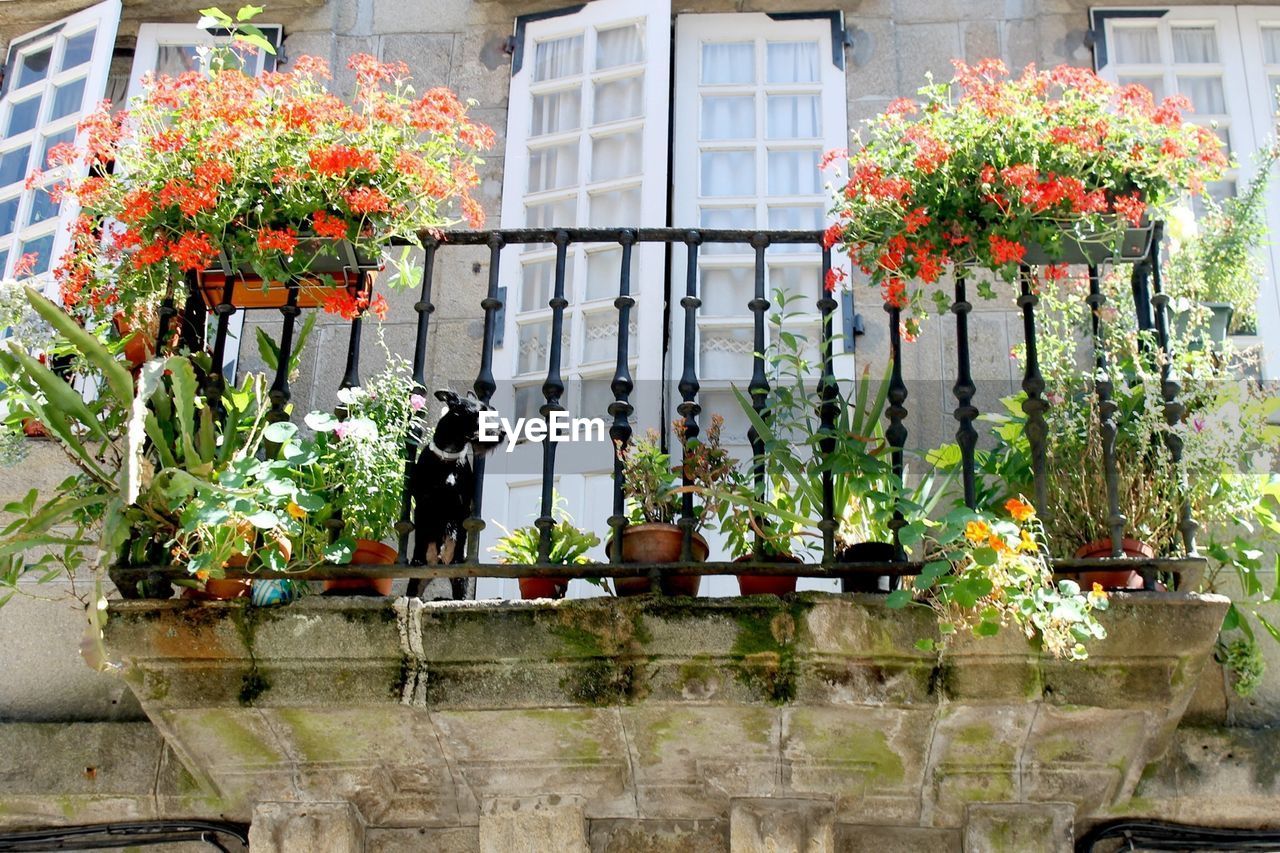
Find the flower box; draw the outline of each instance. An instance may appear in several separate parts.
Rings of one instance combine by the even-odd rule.
[[[1055,252],[1032,238],[1025,241],[1026,250],[1023,260],[1027,265],[1038,266],[1064,264],[1100,265],[1108,261],[1132,263],[1142,259],[1149,253],[1153,230],[1151,221],[1136,227],[1129,226],[1111,231],[1101,232],[1081,228],[1081,224],[1063,222],[1061,229],[1061,238]]]
[[[368,286],[366,276],[382,267],[380,258],[369,258],[361,254],[351,242],[312,237],[306,239],[304,245],[314,246],[314,256],[305,266],[306,274],[298,278],[299,290],[296,304],[301,308],[323,307],[327,300],[343,288],[354,297],[360,295]],[[218,266],[197,273],[198,285],[205,305],[211,309],[227,299],[226,284],[228,277],[234,277],[229,303],[240,309],[279,309],[288,303],[289,287],[284,281],[263,282],[263,278],[251,269],[237,263],[222,251]]]

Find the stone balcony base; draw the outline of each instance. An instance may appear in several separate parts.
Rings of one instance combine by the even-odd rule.
[[[1104,619],[1109,634],[1082,664],[1047,659],[1012,631],[992,640],[959,639],[944,654],[916,650],[915,641],[936,633],[931,612],[887,610],[881,597],[809,593],[788,597],[433,603],[406,600],[310,598],[281,609],[253,609],[240,602],[200,604],[183,601],[113,603],[106,638],[149,717],[193,776],[222,803],[223,816],[248,821],[257,803],[350,802],[375,839],[383,830],[473,828],[500,803],[532,797],[577,804],[594,834],[609,826],[679,825],[724,828],[735,803],[776,798],[812,801],[829,825],[894,828],[954,839],[968,826],[971,808],[988,803],[1061,804],[1082,825],[1109,815],[1131,799],[1146,767],[1165,751],[1211,650],[1228,601],[1221,597],[1171,593],[1117,594]]]

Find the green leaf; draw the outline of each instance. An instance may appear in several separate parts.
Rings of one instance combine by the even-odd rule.
[[[245,5],[239,9],[236,16],[236,20],[242,22],[250,20],[264,11],[264,7],[249,5]]]
[[[355,551],[355,540],[350,537],[342,537],[324,548],[323,555],[326,562],[341,564],[349,563]]]
[[[259,529],[273,529],[279,524],[280,520],[276,513],[269,510],[261,510],[249,516],[247,520],[255,527]]]
[[[110,390],[120,405],[126,405],[134,396],[133,381],[130,373],[103,345],[96,337],[80,326],[78,322],[59,307],[29,286],[26,289],[28,302],[36,312],[49,323],[81,353],[102,372]]]
[[[1278,643],[1280,643],[1280,628],[1274,625],[1261,615],[1256,613],[1255,615],[1259,622],[1266,630],[1271,637]]]
[[[974,634],[981,637],[989,637],[997,635],[1000,629],[999,623],[990,621],[980,621],[974,628]]]
[[[183,455],[183,463],[189,470],[195,466],[199,458],[194,445],[194,419],[197,384],[195,372],[190,359],[180,356],[173,356],[166,360],[165,367],[168,371],[174,404],[174,411],[178,428],[178,437]]]
[[[895,609],[899,609],[904,607],[912,601],[912,594],[910,590],[900,588],[889,593],[886,599],[886,605],[891,608]]]
[[[215,7],[198,10],[201,18],[197,25],[202,28],[208,28],[209,26],[204,19],[210,19],[214,22],[223,26],[230,26],[233,22],[231,17]]]
[[[295,436],[298,429],[296,425],[287,421],[281,421],[270,425],[264,430],[263,437],[267,442],[275,444],[283,444],[287,442]]]
[[[97,438],[105,441],[108,437],[98,418],[89,408],[80,392],[75,389],[63,378],[33,358],[15,343],[10,343],[11,351],[22,367],[24,372],[37,386],[44,395],[49,404],[75,420],[85,427]]]

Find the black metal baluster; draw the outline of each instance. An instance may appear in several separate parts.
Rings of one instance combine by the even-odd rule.
[[[1023,314],[1025,353],[1025,369],[1021,385],[1025,395],[1023,410],[1026,418],[1025,431],[1030,445],[1035,506],[1041,515],[1045,515],[1047,504],[1047,426],[1045,416],[1048,404],[1043,395],[1045,385],[1039,364],[1035,310],[1040,300],[1033,287],[1031,267],[1023,266],[1020,271],[1020,293],[1017,302]]]
[[[831,250],[824,247],[822,254],[822,277],[819,283],[822,295],[817,304],[821,314],[821,342],[822,376],[819,390],[821,402],[820,417],[822,438],[818,444],[824,458],[822,477],[822,518],[819,525],[823,538],[823,562],[828,563],[834,560],[836,523],[835,518],[833,474],[827,464],[835,445],[834,433],[837,416],[838,387],[834,372],[833,335],[834,312],[838,306],[832,294],[826,290],[825,282],[831,267]]]
[[[1163,357],[1161,361],[1161,387],[1166,423],[1172,428],[1165,433],[1165,442],[1178,475],[1181,500],[1178,525],[1186,557],[1198,556],[1196,537],[1199,527],[1193,516],[1190,500],[1186,473],[1180,464],[1183,448],[1183,440],[1173,429],[1186,416],[1186,408],[1178,399],[1181,386],[1173,369],[1170,347],[1168,305],[1171,297],[1163,291],[1160,261],[1160,247],[1163,236],[1164,222],[1156,222],[1153,226],[1152,244],[1149,258],[1152,294],[1151,301],[1155,311],[1155,324],[1158,344]],[[1155,589],[1155,573],[1145,572],[1143,576],[1145,589]]]
[[[692,562],[692,537],[695,526],[693,493],[687,490],[692,483],[687,469],[684,446],[699,435],[698,416],[702,408],[696,401],[700,386],[696,371],[697,313],[702,301],[697,297],[697,273],[698,249],[702,236],[696,231],[691,230],[683,237],[687,248],[686,292],[680,303],[684,310],[683,370],[678,386],[682,401],[676,409],[683,418],[683,440],[681,452],[682,481],[686,490],[682,495],[682,507],[679,525],[683,531],[682,562]]]
[[[180,316],[179,348],[191,353],[202,351],[205,344],[207,312],[199,287],[194,284],[195,280],[193,275]]]
[[[618,338],[615,373],[610,387],[615,399],[608,410],[613,419],[610,435],[614,448],[613,513],[608,522],[613,532],[610,550],[610,561],[615,564],[622,563],[622,537],[627,524],[623,486],[623,453],[629,444],[632,434],[630,417],[635,409],[628,399],[634,387],[629,368],[630,346],[630,312],[636,301],[630,294],[630,270],[635,231],[625,230],[618,235],[622,253],[619,289],[619,294],[614,303],[618,313]]]
[[[483,332],[481,366],[473,387],[480,402],[488,407],[497,386],[492,372],[494,340],[497,314],[504,304],[499,297],[499,269],[501,249],[505,244],[505,239],[501,233],[494,232],[490,235],[488,243],[490,250],[489,273],[487,293],[481,304],[485,314]],[[468,535],[466,561],[473,564],[479,563],[480,551],[480,536],[486,525],[482,517],[485,458],[477,457],[473,464],[475,480],[472,515],[463,523]]]
[[[237,310],[232,302],[235,280],[228,275],[225,280],[221,301],[212,308],[216,318],[216,325],[211,368],[205,383],[204,392],[211,405],[221,414],[221,398],[225,388],[225,379],[223,373],[226,343],[229,332],[230,319]]]
[[[1107,301],[1101,290],[1098,266],[1092,265],[1088,268],[1089,282],[1089,295],[1086,301],[1091,311],[1091,329],[1096,371],[1095,388],[1099,410],[1099,427],[1102,446],[1108,505],[1108,525],[1111,531],[1112,557],[1123,557],[1123,537],[1127,520],[1120,510],[1118,492],[1118,473],[1115,448],[1118,429],[1114,418],[1119,408],[1112,398],[1113,384],[1110,377],[1101,312]]]
[[[1134,263],[1131,278],[1131,285],[1138,331],[1141,333],[1153,330],[1152,307],[1149,282],[1151,271],[1151,256],[1150,251],[1147,256]]]
[[[564,230],[556,231],[554,242],[556,249],[554,292],[548,303],[552,310],[551,339],[549,343],[548,372],[542,387],[545,403],[540,410],[548,429],[547,439],[543,443],[543,456],[541,514],[534,523],[539,532],[538,560],[543,563],[548,562],[552,545],[552,530],[555,526],[554,513],[554,487],[555,453],[558,442],[552,439],[551,423],[555,413],[564,410],[561,400],[565,387],[561,374],[562,342],[564,310],[568,303],[565,297],[565,271],[567,256],[568,235]]]
[[[155,349],[156,356],[163,357],[168,343],[170,324],[179,312],[175,309],[174,284],[170,279],[158,311],[158,326]],[[187,293],[197,288],[194,270],[186,274],[185,280]]]
[[[347,367],[342,376],[342,383],[338,388],[354,388],[360,384],[360,336],[364,329],[364,311],[358,311],[355,316],[351,318],[351,335],[347,340]],[[367,301],[373,296],[373,287],[367,272],[359,272],[359,294]]]
[[[972,402],[976,389],[971,373],[968,318],[973,306],[967,301],[965,276],[962,271],[956,270],[954,287],[955,297],[951,310],[955,316],[957,341],[957,378],[952,391],[958,402],[953,414],[959,425],[956,434],[962,458],[962,482],[965,505],[972,509],[976,508],[976,489],[975,450],[978,436],[973,424],[979,412]]]
[[[754,284],[754,297],[747,305],[753,315],[754,331],[753,344],[754,348],[752,376],[748,386],[752,407],[761,420],[767,417],[769,386],[765,369],[765,314],[770,305],[766,292],[765,253],[770,241],[765,233],[757,233],[750,239],[755,255]],[[753,452],[753,474],[756,499],[763,503],[766,492],[765,446],[763,437],[753,425],[747,433]],[[763,537],[761,533],[762,520],[758,512],[752,511],[756,528],[753,547],[753,560],[760,561],[763,557]]]
[[[903,490],[904,450],[908,432],[904,422],[908,412],[905,406],[908,391],[902,377],[901,366],[901,308],[886,302],[885,309],[889,313],[891,371],[886,397],[886,415],[889,425],[884,432],[891,451],[891,463],[898,490]],[[903,558],[904,554],[900,539],[900,530],[907,524],[899,503],[895,497],[894,515],[889,523],[898,557]]]
[[[294,330],[297,318],[301,311],[297,304],[300,290],[299,281],[291,279],[287,284],[287,298],[286,305],[280,308],[283,319],[276,374],[269,396],[271,408],[266,418],[272,423],[288,420],[286,408],[291,396],[288,374],[288,369],[292,354]]]
[[[424,244],[424,265],[420,298],[413,306],[418,316],[412,373],[413,385],[410,395],[419,395],[423,400],[423,405],[410,413],[410,424],[406,434],[404,453],[405,465],[401,518],[397,523],[399,562],[408,563],[411,557],[409,538],[414,529],[412,518],[412,470],[417,458],[419,442],[427,417],[427,390],[425,384],[425,364],[430,316],[434,310],[432,299],[433,276],[437,244],[436,240],[426,240]]]

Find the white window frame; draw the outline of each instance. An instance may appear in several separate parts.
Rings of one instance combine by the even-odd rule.
[[[50,69],[61,67],[66,34],[77,34],[92,28],[95,32],[93,51],[86,71],[83,65],[49,74],[43,80],[15,89],[16,79],[8,80],[0,104],[0,129],[7,126],[12,105],[38,96],[43,100],[35,126],[22,134],[0,140],[0,150],[7,151],[30,144],[27,175],[38,169],[46,173],[39,186],[44,187],[66,178],[86,175],[88,166],[84,162],[51,170],[41,161],[42,140],[47,134],[76,127],[82,117],[100,101],[105,92],[121,8],[120,0],[106,0],[96,5],[64,18],[46,27],[15,39],[7,51],[6,70],[15,78],[19,57],[52,46]],[[0,277],[10,277],[23,254],[22,249],[32,240],[53,234],[48,271],[38,276],[48,294],[54,295],[53,271],[68,246],[71,226],[78,214],[78,205],[70,198],[62,200],[58,216],[37,224],[24,226],[38,189],[21,189],[12,233],[0,239],[0,249],[9,252]],[[85,82],[80,108],[53,122],[47,120],[55,87],[84,75]]]
[[[1225,179],[1234,181],[1237,191],[1252,179],[1256,171],[1254,156],[1271,134],[1270,102],[1258,28],[1263,21],[1280,25],[1280,8],[1255,6],[1156,6],[1148,7],[1095,7],[1091,10],[1095,27],[1101,22],[1105,49],[1096,69],[1101,77],[1114,82],[1123,74],[1161,75],[1167,93],[1177,92],[1176,74],[1191,74],[1208,69],[1222,72],[1225,105],[1231,148],[1237,164],[1226,172]],[[1210,66],[1162,64],[1126,65],[1117,62],[1114,55],[1115,29],[1126,26],[1141,27],[1157,26],[1163,56],[1172,58],[1171,26],[1197,24],[1212,25],[1219,31],[1220,62]],[[1259,284],[1258,315],[1259,339],[1264,342],[1280,339],[1280,297],[1277,293],[1277,274],[1280,270],[1280,250],[1274,244],[1267,249],[1266,274]],[[1264,374],[1269,377],[1280,376],[1280,346],[1264,344]],[[1274,181],[1269,193],[1268,216],[1273,232],[1280,224],[1280,182]],[[1196,120],[1211,120],[1219,116],[1196,116]]]

